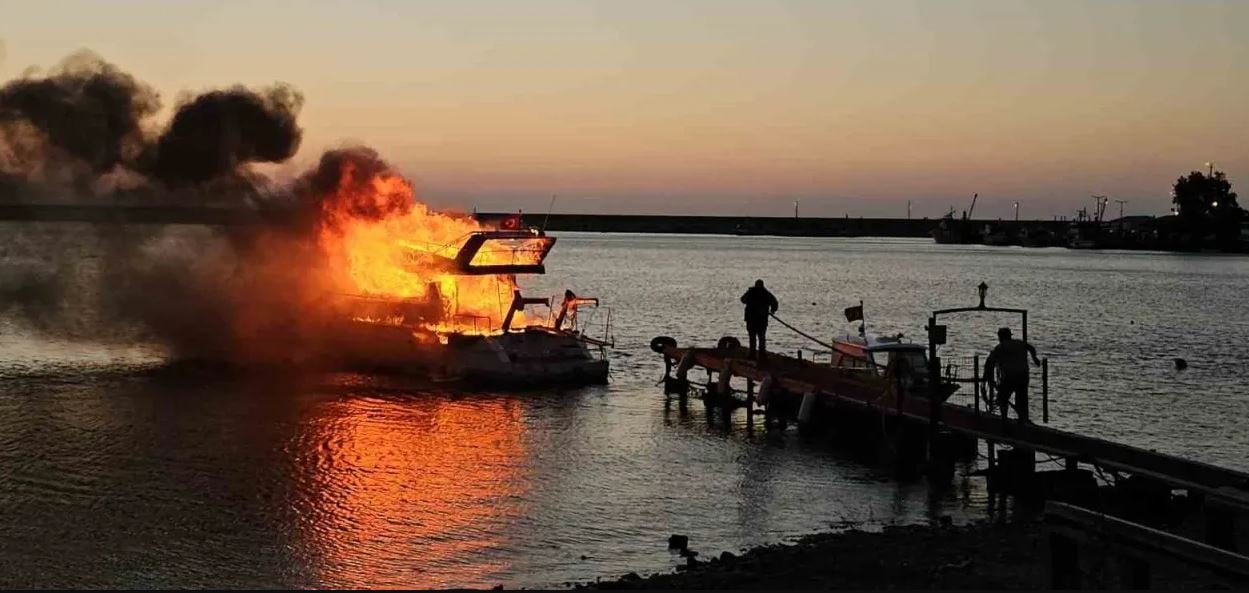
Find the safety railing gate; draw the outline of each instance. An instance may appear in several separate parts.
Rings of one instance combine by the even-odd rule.
[[[961,401],[970,406],[978,413],[1001,413],[997,408],[996,392],[993,382],[987,381],[983,375],[986,356],[977,353],[971,356],[952,360],[948,358],[943,359],[942,380],[947,383],[958,384],[965,389],[970,386],[970,395],[964,395]],[[1041,358],[1039,389],[1042,423],[1048,423],[1050,418],[1049,383],[1049,365],[1048,358]],[[1029,406],[1033,406],[1030,392]],[[1036,392],[1031,386],[1030,391]],[[960,390],[964,394],[968,392]]]

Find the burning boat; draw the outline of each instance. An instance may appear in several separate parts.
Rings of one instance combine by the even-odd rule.
[[[599,338],[588,335],[579,318],[581,309],[599,307],[598,299],[578,296],[569,289],[556,310],[551,299],[525,297],[516,286],[515,275],[545,273],[544,261],[557,239],[537,230],[483,230],[470,233],[453,253],[450,245],[403,244],[404,268],[415,276],[430,278],[420,296],[404,297],[352,294],[340,295],[341,316],[330,335],[335,336],[334,352],[340,353],[340,361],[359,370],[423,373],[439,380],[512,387],[556,385],[571,386],[607,383],[609,364],[605,351],[612,346],[609,309]],[[547,308],[548,317],[527,316],[527,308],[535,306]],[[482,300],[492,294],[495,306]]]
[[[566,292],[563,298],[539,299],[522,295],[517,276],[545,274],[545,261],[557,239],[539,230],[521,228],[519,215],[501,225],[486,224],[468,215],[434,210],[416,198],[412,184],[368,149],[345,149],[326,153],[317,169],[301,178],[294,191],[296,215],[276,218],[293,223],[264,226],[245,243],[254,257],[238,268],[241,279],[231,281],[238,313],[230,317],[228,353],[239,360],[311,363],[326,368],[417,374],[439,380],[497,384],[504,387],[606,383],[608,372],[606,350],[612,346],[609,309],[599,309],[597,300]]]

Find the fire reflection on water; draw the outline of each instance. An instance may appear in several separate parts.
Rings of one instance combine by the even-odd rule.
[[[293,452],[301,493],[297,501],[302,545],[323,586],[339,588],[492,586],[491,576],[509,568],[501,549],[506,546],[504,524],[523,513],[521,495],[526,488],[525,477],[516,470],[524,450],[521,402],[515,399],[416,397],[400,406],[377,399],[351,396],[336,402],[306,428]]]

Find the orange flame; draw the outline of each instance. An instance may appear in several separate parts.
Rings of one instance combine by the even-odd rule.
[[[321,202],[321,224],[316,239],[327,257],[328,272],[338,292],[423,307],[421,324],[433,331],[484,334],[498,331],[517,287],[514,277],[501,275],[465,276],[450,272],[439,263],[454,257],[469,234],[488,229],[470,217],[433,211],[426,205],[416,201],[411,183],[389,170],[368,174],[349,161],[343,163],[334,196],[324,196]],[[396,323],[394,317],[360,314],[357,320],[381,323]],[[496,257],[482,251],[473,263],[496,263]]]

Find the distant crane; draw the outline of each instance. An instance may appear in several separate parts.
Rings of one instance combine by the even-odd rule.
[[[978,197],[978,193],[974,193],[972,202],[966,214],[965,219],[971,219],[973,215],[976,202]]]
[[[1092,197],[1094,201],[1094,222],[1101,222],[1103,219],[1105,208],[1109,200],[1105,195],[1093,195]]]
[[[1115,200],[1119,205],[1119,219],[1122,219],[1124,216],[1124,204],[1126,204],[1127,200]]]

